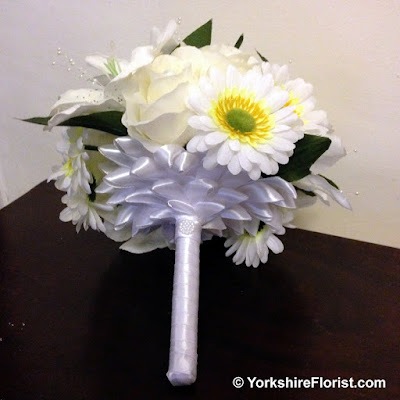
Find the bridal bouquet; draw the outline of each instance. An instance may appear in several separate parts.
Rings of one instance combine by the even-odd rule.
[[[290,78],[288,67],[269,63],[260,53],[248,54],[239,50],[243,39],[243,34],[234,45],[211,45],[211,20],[180,42],[174,40],[177,24],[172,20],[163,32],[153,27],[150,45],[134,48],[130,61],[104,56],[90,56],[85,60],[99,71],[91,88],[71,90],[61,95],[46,118],[32,118],[27,121],[46,125],[49,130],[56,126],[68,126],[60,150],[64,163],[49,177],[64,194],[62,201],[66,206],[60,215],[60,220],[76,224],[76,230],[91,228],[102,232],[115,241],[122,242],[121,249],[135,253],[149,252],[157,248],[168,247],[176,251],[172,311],[170,361],[167,376],[173,385],[188,385],[196,380],[197,356],[197,322],[199,279],[199,255],[200,243],[215,236],[225,237],[226,256],[233,256],[233,263],[256,267],[268,260],[269,252],[280,253],[284,249],[279,238],[291,224],[294,209],[316,202],[317,197],[327,204],[330,198],[349,209],[349,203],[335,184],[321,173],[346,154],[338,137],[333,136],[325,111],[317,109],[312,85],[299,78]]]

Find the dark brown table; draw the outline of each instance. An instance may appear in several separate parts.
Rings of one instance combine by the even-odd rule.
[[[290,230],[284,238],[285,251],[257,269],[236,266],[224,256],[223,241],[217,240],[202,244],[199,327],[199,361],[197,382],[191,387],[173,388],[165,376],[168,364],[170,318],[174,253],[168,250],[160,250],[143,255],[134,255],[118,250],[118,244],[93,231],[76,233],[73,225],[59,222],[58,214],[63,207],[59,200],[62,194],[44,182],[0,212],[0,400],[159,399],[185,398],[206,399],[400,399],[400,306],[400,250],[301,230]],[[250,388],[246,377],[270,378],[309,378],[314,376],[327,378],[386,379],[386,389],[282,389]],[[245,385],[241,390],[232,387],[232,379],[238,376],[245,378]]]

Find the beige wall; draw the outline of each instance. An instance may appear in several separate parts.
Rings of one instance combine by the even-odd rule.
[[[353,205],[353,213],[337,207],[318,206],[302,211],[297,219],[298,227],[351,238],[400,247],[400,131],[400,57],[399,53],[400,29],[400,2],[386,0],[332,1],[310,0],[292,1],[278,0],[228,1],[224,0],[182,1],[149,1],[107,0],[18,1],[4,0],[0,4],[0,77],[1,81],[0,156],[0,205],[12,201],[48,176],[52,166],[58,159],[55,149],[58,133],[43,133],[40,128],[21,123],[12,118],[46,114],[58,95],[67,89],[81,87],[86,83],[79,76],[85,55],[97,52],[110,53],[110,41],[115,42],[115,55],[127,57],[134,46],[147,42],[149,29],[154,25],[162,26],[171,18],[182,17],[181,32],[182,37],[209,18],[214,17],[214,42],[234,43],[241,32],[245,33],[243,49],[251,51],[256,48],[273,62],[291,64],[292,74],[300,76],[313,83],[320,107],[326,109],[338,135],[342,137],[349,155],[328,173],[347,194]],[[69,58],[73,58],[76,64],[67,72]],[[55,53],[60,46],[68,59]]]

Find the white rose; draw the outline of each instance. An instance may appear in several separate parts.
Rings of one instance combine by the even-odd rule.
[[[189,90],[189,85],[194,82],[190,63],[181,60],[171,55],[160,55],[154,59],[152,63],[140,69],[134,74],[132,74],[119,83],[120,95],[124,101],[126,109],[121,122],[127,127],[129,135],[143,141],[159,145],[170,143],[176,143],[183,146],[192,136],[193,132],[187,123],[191,113],[187,108],[185,103]]]

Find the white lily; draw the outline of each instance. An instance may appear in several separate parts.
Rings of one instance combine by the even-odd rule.
[[[293,182],[294,186],[307,192],[312,192],[320,199],[326,204],[329,205],[329,197],[335,201],[342,206],[350,210],[351,210],[351,206],[349,202],[342,192],[327,181],[327,179],[319,175],[311,174],[297,181]],[[297,207],[303,206],[307,206],[315,203],[315,196],[314,198],[305,194],[302,197],[300,192]]]
[[[110,111],[123,111],[124,109],[122,105],[117,101],[111,98],[106,97],[103,90],[95,89],[80,89],[76,90],[70,90],[60,96],[60,98],[53,106],[50,113],[51,118],[45,128],[46,130],[50,130],[56,126],[74,117],[96,113]]]
[[[85,59],[89,64],[102,72],[102,76],[97,77],[94,81],[100,84],[101,89],[86,89],[70,90],[60,96],[59,100],[54,105],[50,114],[52,117],[49,121],[46,129],[50,130],[54,127],[73,117],[108,111],[124,111],[123,100],[119,95],[119,82],[140,68],[152,62],[155,56],[174,48],[178,43],[172,38],[177,28],[176,22],[172,20],[168,24],[165,30],[161,32],[156,29],[152,33],[152,44],[148,46],[137,47],[132,53],[131,62],[111,57],[99,56],[90,56]]]

